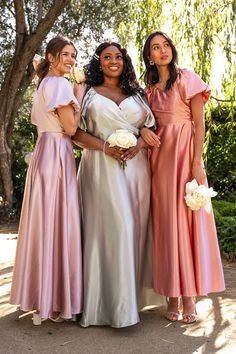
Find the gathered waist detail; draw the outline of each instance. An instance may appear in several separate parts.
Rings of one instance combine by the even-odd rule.
[[[66,138],[71,139],[70,136],[69,136],[63,132],[58,132],[49,131],[45,132],[39,132],[38,134],[38,138],[41,138],[43,136],[49,136],[61,138]]]
[[[182,118],[170,117],[166,116],[168,117],[159,118],[158,117],[157,122],[159,126],[163,126],[177,124],[183,124],[188,123],[193,124],[193,122],[191,118]]]

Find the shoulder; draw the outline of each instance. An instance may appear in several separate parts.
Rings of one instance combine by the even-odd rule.
[[[145,87],[144,90],[145,95],[149,94],[151,92],[155,89],[155,85],[149,85]]]
[[[44,78],[40,85],[41,86],[43,90],[52,90],[61,88],[65,89],[64,88],[72,90],[72,87],[70,83],[65,77],[61,76],[48,76]]]
[[[199,75],[197,74],[192,70],[187,68],[182,68],[184,69],[179,69],[179,76],[180,80],[189,81],[189,80],[200,79]]]

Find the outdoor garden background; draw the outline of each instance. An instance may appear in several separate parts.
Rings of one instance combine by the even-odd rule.
[[[204,157],[209,183],[219,194],[213,201],[215,216],[222,255],[231,260],[236,260],[236,103],[235,93],[236,71],[235,22],[236,2],[229,0],[164,0],[160,1],[144,0],[84,0],[80,1],[76,0],[41,0],[37,1],[29,0],[1,0],[0,5],[0,134],[0,223],[9,223],[18,221],[23,195],[26,171],[25,155],[33,150],[37,137],[36,129],[30,122],[31,101],[35,85],[33,81],[34,72],[32,64],[34,53],[43,54],[46,42],[56,34],[63,34],[74,40],[78,48],[78,67],[87,63],[96,46],[104,40],[116,40],[126,47],[134,62],[141,82],[143,70],[142,57],[142,47],[146,38],[152,31],[159,30],[165,31],[174,41],[178,49],[180,66],[194,69],[212,88],[212,96],[206,107],[206,140],[204,148]],[[75,154],[79,164],[80,151],[75,148]]]

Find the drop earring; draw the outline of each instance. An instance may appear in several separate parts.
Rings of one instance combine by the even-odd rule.
[[[53,62],[49,62],[49,72],[53,67]]]

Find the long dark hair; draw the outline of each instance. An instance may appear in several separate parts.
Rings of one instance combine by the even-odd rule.
[[[98,46],[92,58],[89,63],[85,67],[86,81],[88,88],[101,85],[104,81],[104,76],[101,70],[100,65],[100,56],[103,50],[110,46],[115,46],[121,53],[123,58],[124,64],[124,68],[122,73],[120,77],[120,86],[124,94],[129,96],[138,93],[144,96],[144,91],[140,86],[137,80],[133,65],[130,57],[127,53],[126,49],[122,48],[119,43],[113,42],[104,42]]]
[[[162,36],[166,39],[170,46],[172,50],[172,55],[173,57],[169,65],[170,78],[167,81],[165,89],[166,91],[170,90],[172,86],[176,80],[178,75],[178,65],[177,67],[178,59],[178,55],[177,50],[173,43],[173,42],[169,36],[165,33],[160,31],[153,32],[155,33],[150,34],[145,43],[143,49],[143,57],[146,69],[144,75],[144,81],[147,86],[152,85],[153,85],[159,82],[159,76],[158,71],[156,67],[156,65],[150,65],[150,43],[153,38],[158,35]]]
[[[44,77],[48,74],[50,66],[50,61],[49,63],[48,55],[51,54],[54,58],[58,58],[63,48],[67,45],[71,45],[75,48],[76,56],[77,54],[77,50],[74,45],[72,41],[71,41],[66,37],[60,36],[56,36],[49,41],[46,48],[45,58],[42,58],[36,69],[36,73],[39,78],[38,84],[38,88],[39,86]]]

